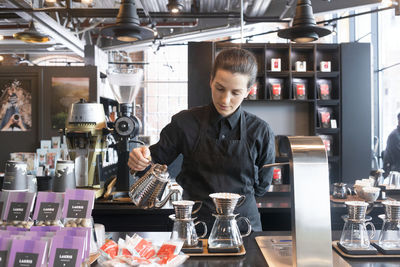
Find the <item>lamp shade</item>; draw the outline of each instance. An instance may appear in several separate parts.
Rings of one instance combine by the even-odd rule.
[[[137,12],[135,2],[134,0],[122,0],[115,24],[105,27],[101,29],[101,34],[104,35],[114,37],[120,41],[129,42],[133,42],[139,40],[146,39],[150,39],[154,37],[154,34],[152,30],[148,28],[140,26],[140,21]]]
[[[13,34],[13,36],[15,39],[23,41],[29,43],[44,43],[50,41],[50,37],[48,35],[38,32],[34,25],[34,23],[32,20],[29,25],[29,28],[21,32],[20,32]]]
[[[168,0],[167,9],[172,13],[178,13],[182,11],[184,7],[182,0]]]
[[[316,23],[313,14],[312,6],[310,0],[298,0],[296,8],[295,16],[293,19],[293,23],[291,28],[283,29],[278,31],[278,36],[282,38],[289,39],[295,42],[299,42],[301,43],[314,41],[321,37],[325,36],[331,33],[331,31],[325,28],[316,26]]]

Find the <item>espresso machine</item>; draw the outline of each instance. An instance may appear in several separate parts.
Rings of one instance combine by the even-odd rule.
[[[115,98],[119,104],[117,118],[113,127],[113,134],[116,141],[116,148],[118,156],[118,160],[117,164],[118,168],[116,185],[115,186],[117,191],[128,191],[130,184],[130,171],[127,164],[131,149],[135,147],[137,143],[141,143],[137,139],[141,126],[141,122],[134,114],[134,100],[141,86],[143,78],[143,69],[121,66],[117,66],[117,67],[108,71],[107,77]]]
[[[104,157],[107,145],[106,139],[108,134],[104,110],[102,104],[94,103],[88,103],[82,99],[79,102],[72,104],[66,124],[65,132],[70,159],[75,162],[75,170],[76,186],[80,187],[98,185],[99,181],[96,171],[97,166],[96,159],[99,154],[103,159]]]

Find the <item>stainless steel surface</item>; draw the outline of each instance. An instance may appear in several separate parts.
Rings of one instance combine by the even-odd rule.
[[[177,219],[189,219],[193,216],[192,215],[198,212],[202,206],[202,201],[196,201],[183,200],[179,201],[173,201],[172,204],[174,208],[175,212],[175,215]],[[193,211],[193,207],[196,203],[198,206]]]
[[[400,220],[400,201],[385,201],[382,203],[385,207],[385,212],[386,218],[388,218],[390,220]]]
[[[159,195],[162,195],[162,190],[164,190],[165,186],[169,181],[169,177],[166,165],[154,164],[145,174],[132,185],[129,191],[129,195],[132,201],[136,206],[141,207],[146,209],[153,208],[160,208],[166,204],[170,197],[173,193],[180,192],[177,190],[171,190],[165,198],[161,202],[158,198]]]
[[[293,266],[302,266],[306,267],[317,266],[332,266],[331,229],[329,181],[328,162],[325,147],[320,137],[316,136],[294,136],[286,137],[283,141],[289,150],[290,168],[290,175],[292,210],[292,226],[293,248]]]
[[[292,252],[291,248],[292,248],[291,236],[259,236],[255,238],[258,245],[269,267],[288,267],[294,266],[293,261]],[[333,250],[332,257],[332,262],[333,266],[338,267],[347,267],[351,265],[346,262],[343,258],[334,251]],[[323,266],[322,262],[319,266]],[[314,266],[318,266],[318,264]]]
[[[94,103],[85,103],[87,102],[82,103],[80,102],[72,104],[70,112],[68,117],[67,124],[67,130],[70,131],[77,130],[81,131],[85,129],[90,130],[100,130],[106,127],[106,119],[103,106],[102,104]]]
[[[230,215],[231,213],[232,215],[235,208],[241,206],[244,202],[246,197],[243,195],[241,195],[233,193],[213,193],[209,195],[213,202],[216,207],[216,212],[219,214]]]

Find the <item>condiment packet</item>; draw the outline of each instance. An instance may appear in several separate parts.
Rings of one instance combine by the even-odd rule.
[[[1,235],[0,242],[0,267],[6,267],[7,265],[7,258],[11,247],[12,241],[12,239]]]
[[[143,238],[136,234],[135,234],[131,237],[127,236],[126,243],[127,248],[131,253],[132,255],[137,256],[143,257],[147,259],[149,259],[155,255],[156,255],[156,252],[151,242]]]
[[[100,248],[101,254],[105,257],[109,259],[114,259],[118,254],[118,245],[115,241],[111,240],[107,240],[104,245]]]
[[[75,219],[90,219],[93,208],[94,203],[95,191],[91,190],[71,189],[67,189],[65,196],[63,211],[64,224],[66,224],[71,218]],[[91,225],[85,225],[87,226],[81,225],[76,227],[91,227]],[[76,224],[81,224],[82,220],[81,220]],[[86,220],[82,222],[86,224]]]
[[[40,226],[55,226],[62,225],[60,219],[61,219],[64,197],[63,193],[47,192],[39,192],[37,196],[35,208],[33,216],[33,220],[35,220],[35,225]]]
[[[12,241],[11,249],[9,253],[8,266],[19,267],[38,267],[44,265],[44,256],[46,249],[46,242],[39,240],[17,240]]]
[[[159,260],[157,260],[158,265],[159,264],[166,264],[169,262],[178,255],[182,247],[184,242],[182,241],[177,241],[173,240],[175,241],[170,241],[164,242],[158,251],[156,255]]]
[[[33,225],[33,221],[29,217],[33,207],[35,195],[35,193],[27,192],[8,192],[7,200],[3,214],[3,220],[7,221],[7,225],[15,226],[29,229]]]
[[[118,243],[118,255],[121,256],[132,256],[132,253],[127,249],[125,240],[121,238],[119,238]]]
[[[49,255],[49,266],[55,266],[53,267],[64,266],[71,266],[80,267],[83,261],[83,257],[85,242],[85,238],[77,236],[73,237],[74,236],[54,236],[51,248]]]

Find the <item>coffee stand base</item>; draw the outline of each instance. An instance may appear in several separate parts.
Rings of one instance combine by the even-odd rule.
[[[212,251],[214,252],[209,251],[208,246],[207,239],[200,239],[198,244],[202,243],[202,251],[199,253],[187,251],[186,248],[181,250],[186,254],[192,257],[195,256],[209,257],[216,256],[220,257],[221,256],[242,256],[246,254],[246,251],[243,245],[238,248],[234,248],[236,251],[236,249],[239,251],[235,252],[230,252],[233,250],[227,250],[219,249],[218,251],[214,250]]]
[[[377,254],[371,255],[352,255],[347,253],[340,249],[338,245],[338,241],[333,241],[332,243],[332,247],[343,257],[347,258],[360,259],[384,259],[388,258],[389,259],[391,258],[396,259],[400,259],[400,254],[396,255],[383,254],[379,252]]]

